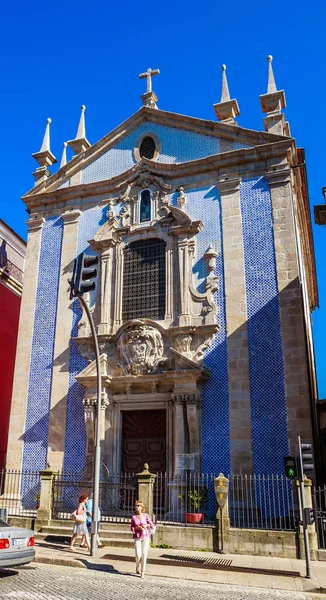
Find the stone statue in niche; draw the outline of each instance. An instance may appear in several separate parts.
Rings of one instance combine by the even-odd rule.
[[[140,222],[147,222],[151,220],[151,195],[150,190],[146,189],[144,190],[143,190],[141,194],[140,207]]]
[[[114,212],[113,208],[114,204],[113,200],[110,199],[108,205],[108,211],[106,212],[106,216],[109,220],[114,217]]]
[[[184,192],[184,188],[182,187],[180,187],[178,200],[177,201],[178,205],[181,210],[183,210],[183,208],[186,202],[186,196]]]
[[[162,336],[158,329],[141,323],[136,323],[129,326],[121,335],[118,342],[118,352],[121,359],[120,366],[125,375],[132,375],[137,376],[156,372],[159,364],[163,358],[163,341]]]

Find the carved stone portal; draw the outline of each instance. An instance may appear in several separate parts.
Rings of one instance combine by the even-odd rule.
[[[148,325],[140,324],[133,324],[120,335],[118,342],[118,352],[121,359],[120,367],[125,375],[141,375],[154,373],[162,360],[163,354],[163,341],[161,333],[155,328]]]

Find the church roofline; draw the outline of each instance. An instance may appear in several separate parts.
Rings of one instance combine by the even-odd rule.
[[[277,135],[241,127],[235,124],[231,125],[214,121],[151,108],[144,106],[85,151],[75,156],[65,165],[49,178],[41,182],[24,195],[23,199],[52,189],[72,176],[107,151],[141,124],[146,121],[176,128],[184,129],[195,133],[217,137],[221,136],[232,141],[240,141],[257,146],[280,140],[284,140],[284,136]]]
[[[61,207],[72,200],[112,193],[120,193],[123,189],[136,174],[145,171],[149,171],[153,174],[163,177],[172,187],[179,187],[184,184],[187,189],[191,189],[196,185],[200,186],[209,177],[217,179],[217,170],[223,168],[223,173],[226,168],[231,172],[233,167],[237,170],[239,164],[243,165],[242,172],[260,172],[265,168],[261,165],[253,168],[252,164],[262,160],[266,161],[265,167],[266,171],[272,163],[273,159],[278,163],[277,157],[284,156],[295,151],[295,142],[293,138],[286,138],[282,136],[280,140],[270,143],[248,148],[234,150],[183,163],[159,163],[144,158],[130,169],[110,179],[87,184],[80,184],[65,188],[48,190],[44,189],[40,190],[36,193],[34,188],[22,198],[31,211],[41,206],[43,210],[50,209],[52,204],[60,203]],[[194,171],[197,175],[197,181],[193,181]],[[202,180],[198,180],[198,174],[203,175]]]

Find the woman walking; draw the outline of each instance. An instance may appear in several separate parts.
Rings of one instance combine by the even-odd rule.
[[[90,543],[88,531],[86,523],[86,503],[89,497],[85,494],[82,494],[79,499],[79,504],[77,510],[73,514],[75,519],[75,523],[72,536],[70,541],[69,548],[70,551],[74,551],[73,545],[75,540],[78,535],[85,536],[86,546],[90,551]]]
[[[136,569],[136,573],[141,575],[142,579],[145,574],[150,537],[155,530],[155,526],[148,515],[146,514],[144,505],[141,501],[137,500],[135,504],[135,513],[132,517],[131,522],[131,529],[135,546]]]

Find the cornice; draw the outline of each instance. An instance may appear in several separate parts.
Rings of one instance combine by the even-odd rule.
[[[248,171],[252,170],[249,164],[264,160],[269,161],[274,158],[285,155],[295,142],[292,138],[286,138],[279,141],[250,148],[234,150],[183,163],[173,164],[154,162],[144,158],[130,169],[111,179],[88,184],[82,184],[70,187],[53,190],[48,192],[44,190],[39,194],[25,195],[23,199],[30,210],[34,210],[41,205],[45,209],[53,204],[73,201],[77,202],[91,196],[99,196],[103,194],[114,194],[130,181],[134,180],[136,175],[145,169],[155,176],[161,177],[168,185],[179,187],[180,180],[188,178],[192,181],[195,173],[196,177],[196,184],[200,183],[197,175],[202,175],[204,180],[211,175],[216,181],[218,170],[227,168],[231,171],[245,170],[246,165],[249,165]]]
[[[28,228],[28,232],[34,232],[42,228],[43,224],[44,224],[45,220],[43,217],[39,217],[35,216],[36,217],[29,219],[30,220],[26,221],[26,224]]]

